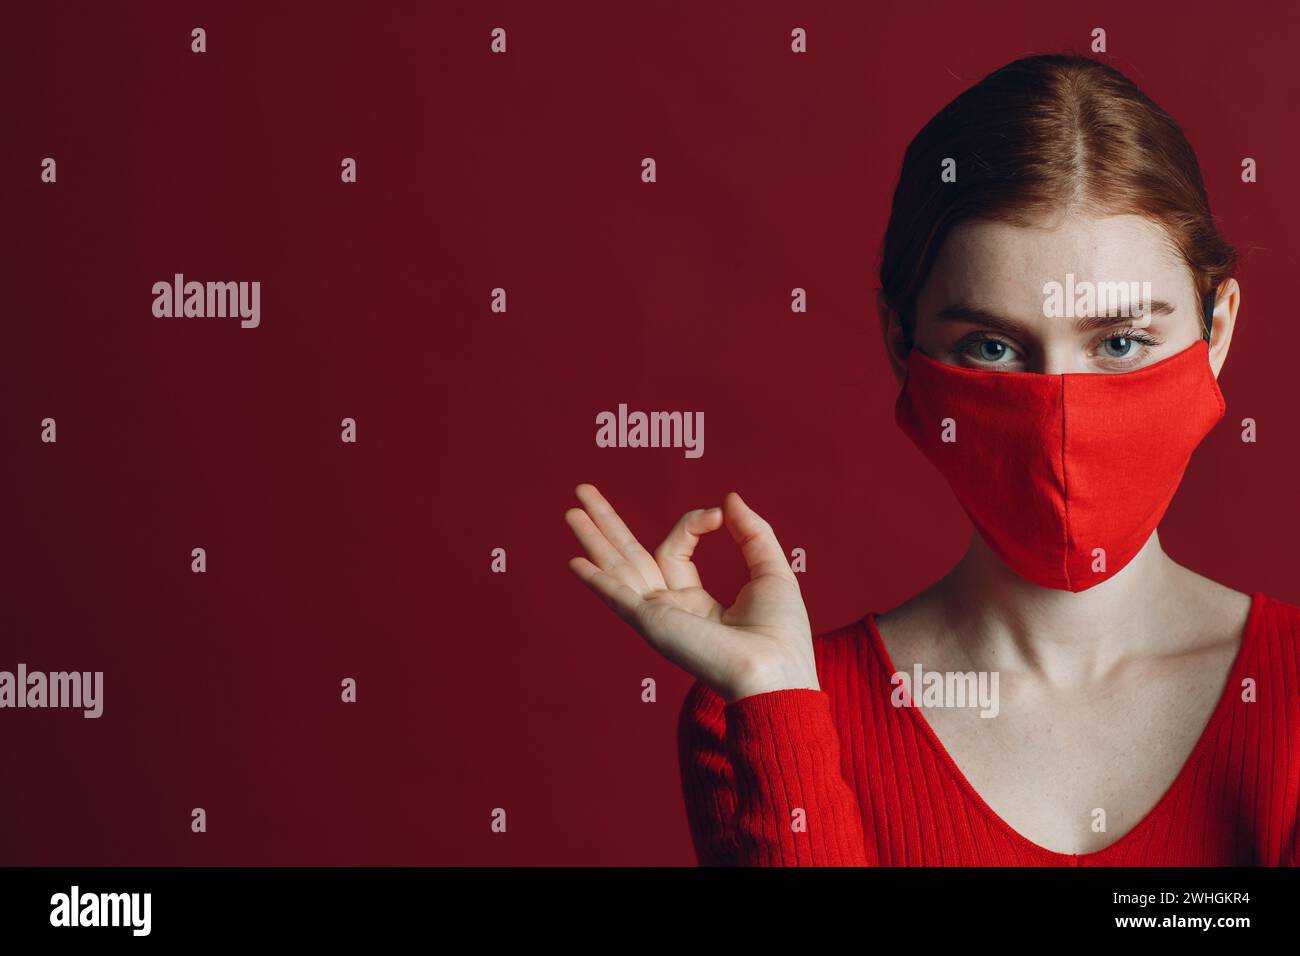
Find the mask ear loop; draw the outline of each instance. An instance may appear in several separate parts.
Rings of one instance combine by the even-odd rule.
[[[1218,288],[1217,286],[1206,294],[1204,301],[1203,320],[1204,331],[1202,337],[1207,343],[1211,341],[1211,337],[1213,325],[1213,314]]]

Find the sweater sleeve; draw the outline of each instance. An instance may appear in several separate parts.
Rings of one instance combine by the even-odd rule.
[[[701,866],[854,866],[875,864],[866,850],[861,812],[855,793],[843,777],[839,742],[826,691],[807,689],[789,689],[753,695],[728,703],[697,679],[688,692],[679,716],[678,745],[683,795],[696,855]]]

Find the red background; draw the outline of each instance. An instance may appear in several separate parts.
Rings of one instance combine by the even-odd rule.
[[[580,550],[562,518],[577,482],[595,482],[651,548],[682,512],[737,490],[809,559],[802,585],[817,632],[896,604],[938,578],[963,551],[969,526],[946,487],[892,423],[894,393],[872,308],[879,246],[903,149],[922,124],[959,91],[1020,54],[1086,49],[1094,25],[1108,30],[1108,60],[1180,120],[1199,155],[1215,212],[1242,253],[1243,309],[1222,383],[1229,413],[1199,451],[1161,531],[1174,558],[1227,585],[1297,603],[1298,323],[1292,305],[1296,255],[1294,4],[1093,3],[1085,13],[1042,4],[616,3],[308,4],[28,3],[4,13],[0,73],[4,246],[3,521],[0,669],[104,670],[104,717],[57,710],[0,711],[0,864],[693,864],[673,749],[677,710],[690,678],[660,658],[573,577],[565,562]],[[151,285],[178,272],[193,280],[260,280],[263,324],[153,318]],[[705,411],[705,451],[595,448],[595,414],[623,402],[632,409]],[[701,546],[705,585],[729,603],[745,572],[727,536]],[[809,54],[788,51],[792,27],[808,29]],[[793,287],[808,289],[809,313],[788,311]],[[489,32],[507,28],[508,54],[489,53]],[[358,159],[358,184],[340,183],[342,157]],[[1259,183],[1240,183],[1242,157],[1259,161]],[[1259,420],[1258,444],[1238,440],[1244,416]],[[191,548],[207,548],[208,573],[190,573]],[[358,420],[358,444],[339,441],[342,417]],[[207,809],[208,833],[190,832],[190,808]],[[57,418],[58,444],[40,443],[43,417]],[[43,157],[57,158],[58,183],[39,182]],[[494,547],[508,550],[508,573],[488,572]],[[659,680],[658,703],[640,702],[642,678]],[[508,833],[489,832],[492,808],[508,810]],[[192,27],[207,29],[208,53],[190,53]],[[658,183],[639,181],[644,156],[658,160]],[[495,286],[507,288],[508,313],[488,310]],[[357,678],[358,703],[340,703],[339,684]]]

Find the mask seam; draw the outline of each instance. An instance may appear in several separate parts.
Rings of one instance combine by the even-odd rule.
[[[1061,429],[1062,433],[1061,450],[1061,467],[1063,491],[1064,519],[1064,536],[1062,562],[1062,567],[1067,590],[1071,587],[1069,566],[1070,528],[1068,478],[1066,447],[1066,376],[1061,375]]]

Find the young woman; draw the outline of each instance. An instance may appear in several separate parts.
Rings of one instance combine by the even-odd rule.
[[[593,486],[582,484],[566,519],[587,553],[569,567],[658,651],[696,677],[680,715],[682,785],[698,857],[702,864],[847,865],[1295,865],[1300,771],[1300,608],[1227,588],[1176,563],[1162,550],[1156,530],[1195,447],[1225,412],[1216,379],[1227,356],[1240,301],[1233,251],[1217,233],[1193,152],[1177,124],[1119,72],[1086,57],[1036,56],[1010,63],[958,97],[928,123],[907,149],[884,242],[879,310],[887,353],[900,386],[895,420],[951,484],[975,528],[968,552],[948,574],[907,603],[813,638],[797,580],[771,526],[732,491],[718,507],[686,512],[651,556]],[[708,595],[690,558],[701,537],[725,525],[752,575],[730,608]],[[994,691],[976,707],[951,696],[958,686]]]

